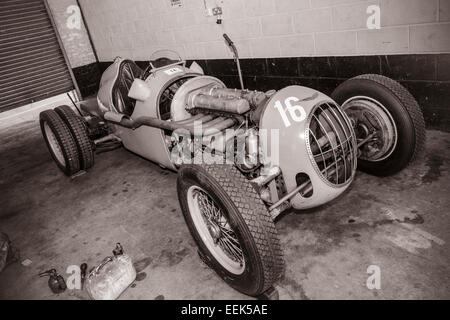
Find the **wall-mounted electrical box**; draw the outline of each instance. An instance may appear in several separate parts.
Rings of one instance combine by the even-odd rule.
[[[182,7],[182,0],[170,0],[170,4],[172,8],[178,8]]]
[[[212,8],[212,13],[215,17],[216,16],[222,15],[222,7],[214,7],[216,8]]]
[[[204,0],[204,2],[205,12],[206,16],[221,16],[222,14],[222,10],[223,0]]]

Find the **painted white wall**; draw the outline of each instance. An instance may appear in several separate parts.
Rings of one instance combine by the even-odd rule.
[[[354,55],[425,53],[450,53],[450,0],[249,0],[182,0],[182,8],[172,8],[169,0],[80,0],[101,61],[110,61],[118,55],[138,60],[147,60],[153,51],[164,48],[176,50],[186,59],[202,59],[227,58],[232,57],[221,36],[224,32],[228,33],[238,46],[241,56],[245,58],[271,57]],[[381,7],[381,30],[367,30],[367,7],[375,4]],[[204,2],[218,4],[223,7],[223,25],[216,25],[214,17],[207,17],[204,8]]]
[[[59,34],[63,43],[64,48],[67,54],[71,67],[74,68],[90,64],[96,61],[87,33],[86,29],[81,18],[74,16],[77,13],[72,8],[78,4],[75,0],[47,0]],[[74,19],[80,19],[80,28],[74,27]]]

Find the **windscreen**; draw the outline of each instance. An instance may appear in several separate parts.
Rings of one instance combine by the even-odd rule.
[[[151,61],[149,61],[153,68],[155,69],[182,62],[182,60],[178,53],[175,52],[170,50],[160,50],[155,52],[151,55],[150,60]]]

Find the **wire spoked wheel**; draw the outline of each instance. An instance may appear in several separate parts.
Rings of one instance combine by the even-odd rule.
[[[351,120],[354,127],[358,142],[364,141],[365,139],[370,138],[361,146],[359,158],[362,160],[373,161],[381,161],[389,157],[394,151],[398,141],[398,134],[396,124],[388,110],[378,101],[372,98],[364,96],[356,96],[346,101],[342,106],[344,110]]]
[[[223,208],[219,207],[215,201],[211,198],[205,190],[197,186],[191,186],[188,191],[187,195],[189,208],[195,225],[200,234],[202,239],[209,250],[218,261],[230,272],[234,274],[242,274],[245,268],[245,261],[242,249],[235,233],[232,229],[227,219],[223,213]]]
[[[238,291],[251,296],[257,296],[267,291],[281,276],[284,271],[284,264],[283,255],[275,226],[271,217],[260,197],[248,180],[233,165],[182,165],[178,173],[177,186],[178,196],[183,215],[190,232],[198,247],[199,254],[206,265],[214,270],[225,282]]]

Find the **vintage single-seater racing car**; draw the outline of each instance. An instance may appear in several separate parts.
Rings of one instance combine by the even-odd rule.
[[[152,55],[145,71],[131,60],[118,58],[103,73],[97,97],[92,101],[82,101],[75,104],[77,110],[66,105],[40,113],[40,123],[43,135],[54,161],[66,175],[73,176],[89,170],[94,164],[94,152],[119,145],[178,174],[177,185],[179,202],[186,222],[204,261],[233,288],[248,295],[257,296],[269,290],[283,274],[284,266],[283,254],[274,221],[283,212],[290,208],[301,210],[322,205],[341,195],[353,181],[356,169],[380,176],[392,175],[400,171],[419,155],[425,141],[425,127],[421,109],[411,94],[399,83],[380,75],[368,74],[349,79],[336,88],[331,97],[313,89],[298,85],[265,92],[244,89],[237,51],[232,41],[224,34],[228,44],[235,54],[241,85],[239,89],[229,88],[218,78],[206,75],[196,62],[189,66],[173,51],[159,51]]]

